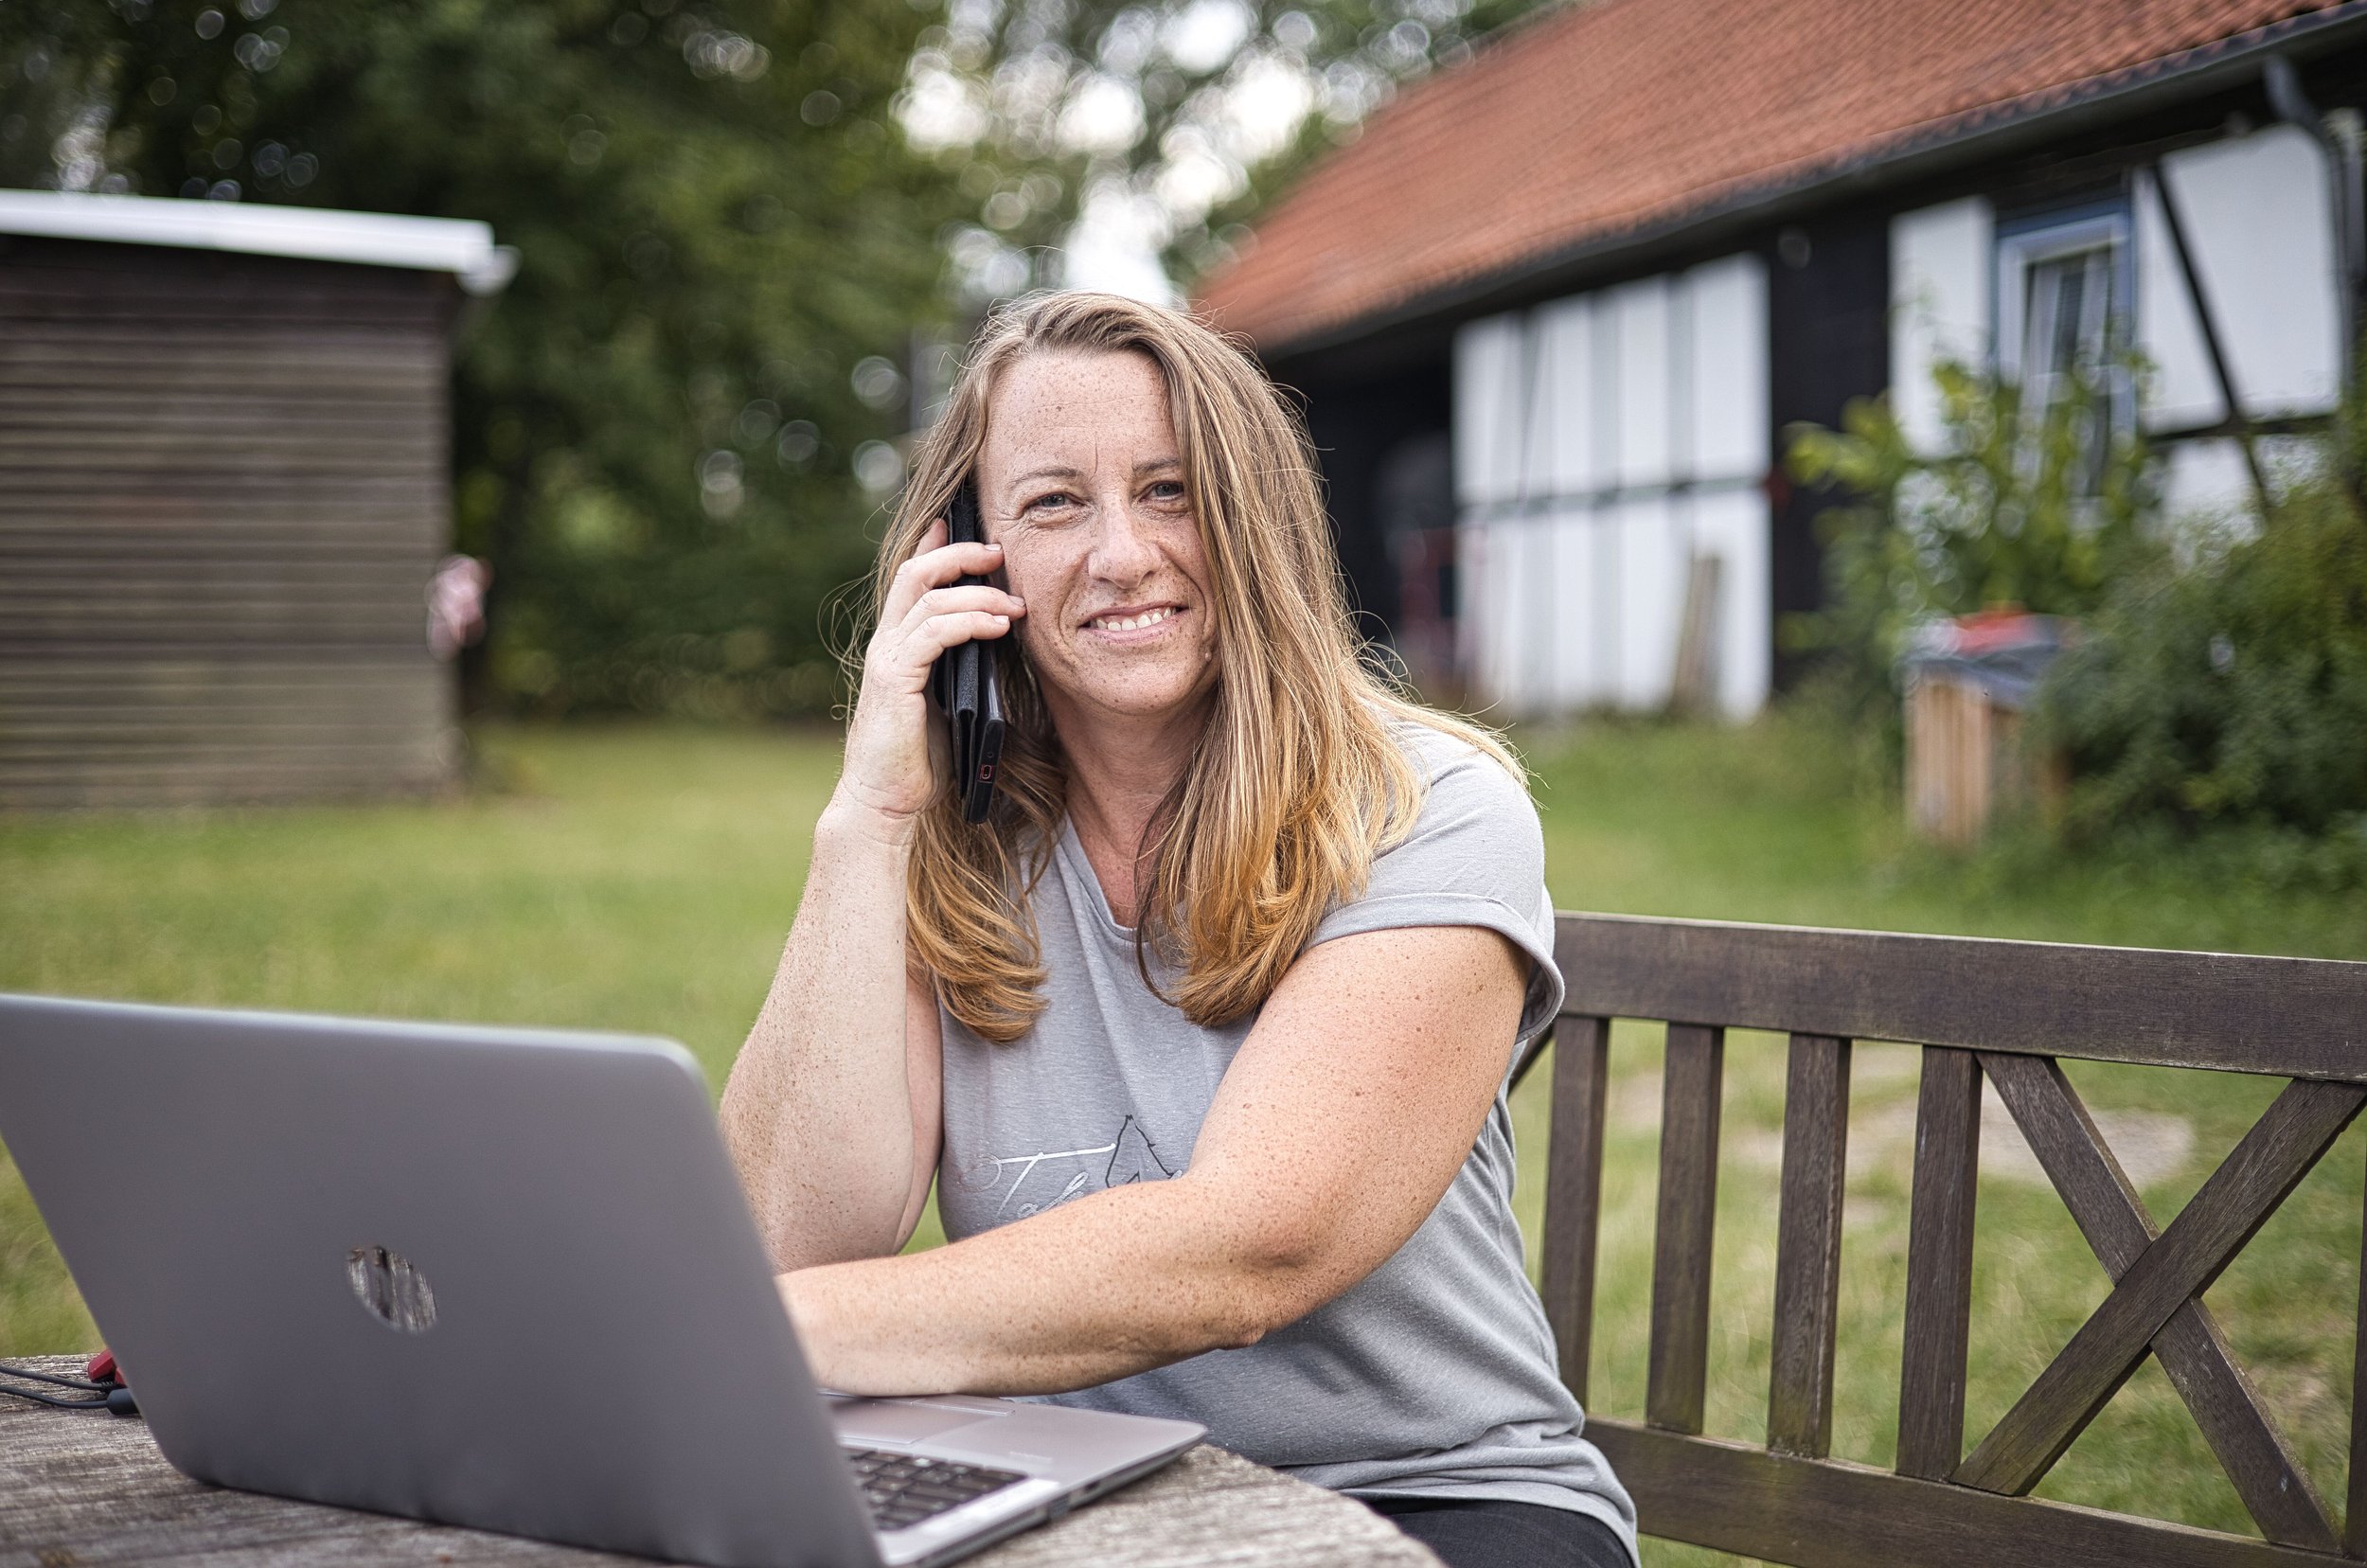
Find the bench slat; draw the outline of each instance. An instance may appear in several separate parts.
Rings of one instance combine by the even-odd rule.
[[[1935,1047],[1924,1050],[1913,1156],[1896,1469],[1903,1476],[1942,1480],[1956,1469],[1962,1449],[1979,1141],[1979,1076],[1974,1056],[1967,1051]]]
[[[1850,1043],[1827,1037],[1796,1034],[1790,1041],[1783,1130],[1780,1208],[1774,1288],[1768,1448],[1820,1458],[1829,1451],[1838,1306],[1840,1252],[1844,1182]]]
[[[1558,921],[1557,959],[1568,985],[1567,1011],[1596,1016],[1714,1021],[1726,1026],[2308,1078],[2367,1081],[2367,963],[2130,949],[1591,915],[1563,915]]]
[[[1555,1027],[1541,1297],[1554,1330],[1561,1379],[1583,1405],[1588,1392],[1609,1075],[1609,1020],[1563,1016]]]
[[[2286,1089],[2161,1237],[2131,1265],[2104,1302],[1954,1475],[1961,1485],[2013,1495],[2024,1494],[2047,1471],[2141,1362],[2150,1342],[2183,1303],[2207,1289],[2358,1111],[2367,1092],[2354,1085],[2296,1080]]]
[[[2178,1309],[2152,1342],[2156,1355],[2261,1530],[2270,1541],[2327,1552],[2337,1550],[2337,1534],[2312,1482],[2259,1399],[2206,1305],[2192,1298]],[[2118,1282],[2160,1234],[2143,1202],[2057,1063],[2041,1058],[1984,1053],[1979,1060],[2109,1276]]]
[[[1723,1029],[1671,1022],[1666,1041],[1646,1408],[1649,1423],[1672,1432],[1700,1433],[1704,1414],[1711,1272],[1723,1060]]]
[[[1645,1423],[1592,1418],[1588,1427],[1635,1495],[1646,1533],[1811,1568],[1885,1568],[1901,1561],[2021,1568],[2073,1560],[2121,1568],[2266,1568],[2367,1559],[2367,1258],[2362,1258],[2350,1479],[2341,1532],[2199,1297],[2367,1102],[2367,964],[1570,915],[1558,918],[1557,954],[1567,978],[1568,1082],[1557,1069],[1545,1268],[1557,1348],[1583,1392],[1599,1236],[1609,1020],[1625,1017],[1668,1025]],[[1914,1147],[1896,1464],[1891,1474],[1828,1458],[1850,1052],[1865,1039],[1923,1045]],[[1967,1458],[1964,1427],[1983,1078],[1993,1080],[2114,1286],[2095,1314]],[[1790,1036],[1766,1447],[1702,1437],[1724,1031],[1735,1026]],[[2026,1496],[2149,1351],[2156,1354],[2263,1533],[2258,1541]],[[2157,1225],[2056,1062],[2056,1057],[2280,1076],[2294,1079],[2166,1230]]]
[[[2367,1558],[2367,1246],[2363,1246],[2360,1260],[2360,1289],[2358,1298],[2358,1331],[2355,1339],[2354,1380],[2342,1550],[2352,1558]]]
[[[1637,1503],[1642,1529],[1652,1535],[1782,1563],[1814,1564],[1818,1568],[1892,1568],[1927,1564],[1980,1564],[1984,1568],[2327,1568],[2340,1559],[2273,1543],[2033,1498],[2009,1498],[1838,1461],[1793,1457],[1712,1438],[1675,1435],[1630,1423],[1595,1417],[1586,1427]]]

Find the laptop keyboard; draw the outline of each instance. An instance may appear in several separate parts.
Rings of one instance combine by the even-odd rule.
[[[883,1530],[902,1529],[1023,1480],[1022,1473],[899,1452],[850,1446],[844,1449],[868,1505],[876,1526]]]

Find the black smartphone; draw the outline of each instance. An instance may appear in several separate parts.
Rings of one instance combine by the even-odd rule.
[[[950,720],[952,781],[966,822],[982,823],[989,812],[1005,729],[994,643],[972,640],[956,645],[940,655],[932,671],[933,691]],[[973,483],[966,480],[954,495],[948,516],[948,543],[975,543],[983,540],[983,528]],[[988,579],[968,574],[958,580],[961,585],[986,584]]]

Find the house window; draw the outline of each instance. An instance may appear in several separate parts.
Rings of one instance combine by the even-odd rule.
[[[2132,312],[2129,223],[2125,203],[2114,202],[2000,222],[1998,233],[1998,356],[2001,374],[2021,387],[2023,408],[2034,426],[2085,386],[2096,399],[2084,437],[2081,489],[2091,490],[2100,477],[2111,437],[2135,428],[2135,390],[2125,359]]]
[[[2112,246],[2097,245],[2032,261],[2025,270],[2024,327],[2021,355],[2022,384],[2033,407],[2049,408],[2071,394],[2075,379],[2083,375],[2095,383],[2107,365],[2110,350],[2110,325],[2114,312]]]

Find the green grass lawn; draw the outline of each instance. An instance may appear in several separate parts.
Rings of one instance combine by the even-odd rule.
[[[495,786],[451,804],[0,820],[0,990],[661,1032],[686,1042],[718,1085],[761,999],[804,875],[810,829],[836,769],[829,734],[630,727],[486,732],[478,738]],[[1805,720],[1778,717],[1746,729],[1610,724],[1521,738],[1538,773],[1553,890],[1561,907],[2367,958],[2367,900],[2284,891],[2198,855],[2073,860],[2022,846],[1963,861],[1905,846],[1891,804],[1860,786],[1844,742]],[[2340,1495],[2366,1133],[2355,1128],[2210,1294],[2235,1345],[2324,1491]],[[1886,1462],[1893,1440],[1915,1060],[1904,1047],[1860,1046],[1854,1079],[1835,1448],[1842,1456]],[[2050,1190],[1993,1144],[1984,1157],[1969,1431],[1995,1420],[2104,1293],[2105,1278]],[[1783,1068],[1781,1042],[1744,1034],[1729,1044],[1709,1427],[1749,1440],[1763,1436]],[[1598,1409],[1641,1414],[1656,1139],[1658,1032],[1624,1024],[1616,1035],[1594,1382]],[[2245,1515],[2165,1381],[2148,1364],[2041,1488],[2041,1494],[2246,1532]],[[2159,1221],[2173,1215],[2275,1091],[2272,1081],[2094,1068],[2073,1075],[2116,1143],[2143,1152],[2138,1179]],[[13,1170],[0,1158],[0,1354],[80,1348],[98,1341]],[[1522,1222],[1536,1236],[1546,1128],[1542,1071],[1520,1097]],[[1727,1560],[1656,1543],[1654,1568]]]

